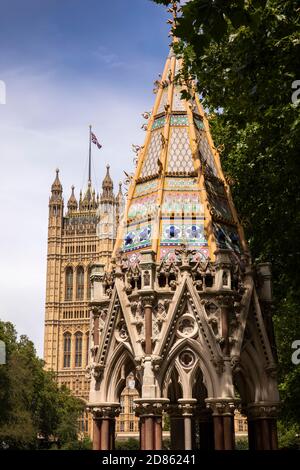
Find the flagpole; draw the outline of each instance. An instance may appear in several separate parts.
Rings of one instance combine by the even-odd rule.
[[[89,129],[89,159],[88,176],[88,182],[91,183],[91,131],[92,127],[90,124]]]

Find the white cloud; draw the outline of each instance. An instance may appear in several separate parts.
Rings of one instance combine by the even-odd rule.
[[[145,85],[145,96],[136,95],[132,88],[127,90],[120,81],[119,87],[113,88],[109,85],[90,81],[58,82],[53,73],[28,69],[15,70],[4,73],[7,87],[7,104],[0,107],[0,151],[2,179],[0,189],[1,227],[0,258],[1,262],[0,279],[0,319],[14,322],[19,334],[27,334],[33,341],[42,356],[43,336],[47,235],[48,198],[56,167],[60,167],[60,174],[64,189],[65,200],[69,198],[71,184],[75,184],[77,194],[85,181],[83,173],[86,163],[88,148],[88,124],[92,124],[96,134],[103,145],[101,150],[93,149],[94,166],[96,170],[98,188],[104,175],[106,163],[110,163],[112,175],[116,184],[123,176],[123,169],[132,169],[132,158],[131,143],[143,143],[144,133],[140,130],[141,112],[152,107],[154,98],[151,94],[151,86]]]

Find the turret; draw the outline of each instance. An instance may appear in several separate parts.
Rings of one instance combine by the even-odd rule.
[[[54,181],[51,187],[51,195],[49,201],[49,218],[53,217],[62,219],[63,213],[63,200],[62,196],[63,190],[59,177],[59,169],[56,169],[56,176]]]
[[[98,235],[100,239],[114,240],[116,235],[117,216],[116,207],[116,199],[113,192],[113,182],[111,178],[109,170],[111,166],[107,165],[107,171],[102,183],[102,193],[100,197],[99,212],[99,217],[100,221],[98,225]]]

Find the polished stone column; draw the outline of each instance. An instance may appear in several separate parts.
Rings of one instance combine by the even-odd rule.
[[[182,412],[183,422],[184,420],[184,450],[192,450],[192,420],[194,411],[197,401],[197,400],[192,398],[190,399],[180,399],[178,400],[179,406]]]
[[[93,450],[100,450],[101,448],[101,419],[94,418],[93,421]]]
[[[144,399],[143,398],[135,400],[136,406],[135,411],[140,420],[140,440],[141,450],[161,450],[162,446],[162,413],[164,406],[170,401],[167,399]]]
[[[214,448],[214,430],[213,419],[211,415],[212,414],[207,414],[202,417],[201,415],[199,418],[199,434],[200,446],[200,450],[213,450]]]
[[[155,438],[154,436],[155,442],[155,449],[157,450],[161,450],[162,448],[162,417],[157,417],[154,424],[155,430],[154,428]]]
[[[120,412],[119,404],[113,403],[115,404],[103,404],[89,408],[93,416],[93,450],[114,450],[115,446],[115,418]]]
[[[229,398],[228,399],[224,398],[225,399],[205,399],[208,408],[212,410],[213,421],[214,427],[214,436],[215,450],[233,450],[235,446],[234,425],[234,411],[237,405],[237,401],[233,399]]]
[[[170,428],[171,450],[184,450],[184,421],[181,410],[177,404],[172,404],[168,406],[167,411],[170,418]]]
[[[144,307],[145,328],[145,353],[151,355],[152,353],[152,307],[150,303],[146,303]],[[148,297],[146,300],[149,301]]]
[[[279,402],[258,402],[256,403],[249,404],[246,411],[248,419],[248,428],[249,450],[274,450],[278,449],[277,427],[276,422],[279,406]]]

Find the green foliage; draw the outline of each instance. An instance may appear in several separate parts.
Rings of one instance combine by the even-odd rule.
[[[185,71],[182,77],[191,76],[196,78],[204,107],[208,111],[215,145],[225,144],[225,151],[221,156],[223,169],[234,182],[232,189],[234,200],[244,226],[254,260],[272,261],[274,289],[274,319],[278,348],[280,389],[283,406],[281,419],[289,429],[300,422],[300,368],[291,363],[291,344],[296,339],[300,339],[300,269],[300,253],[297,242],[300,232],[300,194],[299,190],[300,170],[299,160],[300,134],[299,106],[292,103],[292,82],[299,79],[300,61],[300,14],[298,0],[272,0],[266,1],[252,0],[190,0],[182,9],[182,17],[177,20],[175,34],[180,40],[176,52],[184,57]],[[167,4],[171,2],[154,0],[158,3]]]
[[[164,414],[163,419],[163,431],[170,431],[170,416],[168,414]]]
[[[248,450],[249,448],[248,443],[248,439],[245,437],[240,437],[236,439],[236,441],[235,446],[236,450]]]
[[[287,428],[283,423],[279,421],[278,425],[278,429],[279,447],[282,449],[295,449],[300,450],[300,426],[295,424]]]
[[[92,444],[91,440],[87,437],[82,438],[84,439],[77,439],[77,438],[72,441],[67,442],[62,446],[60,450],[92,450]]]
[[[116,441],[115,445],[115,449],[118,450],[139,450],[139,441],[136,439],[131,437],[126,440],[122,440]]]
[[[171,440],[169,439],[163,439],[162,448],[164,450],[171,450]]]
[[[26,336],[21,336],[18,341],[16,331],[12,323],[0,321],[0,339],[5,342],[7,349],[7,364],[0,366],[0,442],[12,449],[28,449],[37,448],[39,441],[47,442],[52,441],[56,442],[60,445],[76,441],[77,437],[78,418],[84,407],[83,403],[72,395],[65,387],[59,388],[55,382],[53,373],[44,370],[44,362],[37,357],[33,344]]]

